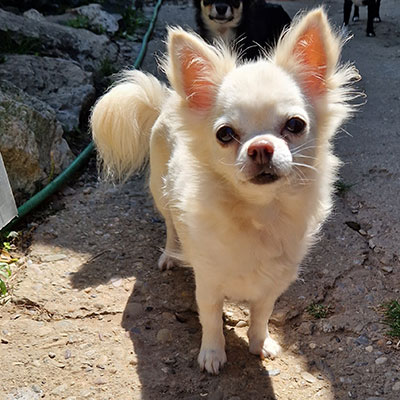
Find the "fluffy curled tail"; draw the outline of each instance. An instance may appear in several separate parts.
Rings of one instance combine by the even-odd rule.
[[[151,129],[159,115],[163,104],[168,94],[168,88],[154,77],[139,71],[133,70],[124,73],[123,77],[105,94],[98,100],[92,111],[91,120],[92,135],[97,148],[105,178],[120,181],[124,181],[135,171],[141,168],[149,156],[149,146]]]

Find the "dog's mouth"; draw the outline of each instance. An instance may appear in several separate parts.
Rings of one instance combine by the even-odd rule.
[[[259,185],[266,184],[274,182],[279,179],[279,177],[276,173],[270,172],[262,172],[252,178],[250,180],[251,183]]]
[[[218,23],[223,24],[231,21],[235,18],[232,16],[227,18],[222,16],[215,16],[209,15],[209,18],[214,21]]]

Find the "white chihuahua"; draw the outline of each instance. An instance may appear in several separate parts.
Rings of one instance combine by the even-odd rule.
[[[138,169],[150,158],[150,188],[158,209],[165,219],[167,230],[166,247],[158,262],[161,269],[170,268],[179,260],[192,266],[195,273],[197,302],[202,330],[202,341],[198,361],[201,368],[216,374],[226,361],[222,314],[224,297],[250,302],[251,322],[248,332],[250,352],[264,357],[277,355],[281,348],[269,335],[268,322],[276,300],[296,277],[299,265],[313,241],[314,237],[331,208],[332,185],[339,162],[331,152],[331,138],[352,109],[348,102],[354,95],[348,84],[359,76],[356,69],[349,65],[338,67],[342,41],[333,33],[323,9],[316,9],[295,21],[272,53],[254,62],[242,63],[222,45],[218,48],[210,46],[197,36],[177,28],[169,30],[168,47],[164,68],[173,89],[169,89],[155,78],[138,71],[131,71],[98,101],[93,111],[91,122],[94,140],[105,168],[119,178],[125,178]]]

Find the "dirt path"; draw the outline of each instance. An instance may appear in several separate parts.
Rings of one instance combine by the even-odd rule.
[[[225,312],[228,363],[219,376],[209,376],[199,371],[196,360],[201,334],[195,307],[193,277],[190,269],[177,269],[160,273],[156,265],[165,234],[163,223],[154,211],[141,177],[136,176],[121,188],[105,187],[86,174],[54,200],[64,208],[36,227],[28,254],[23,260],[13,291],[13,302],[0,309],[0,398],[10,399],[142,399],[146,400],[173,399],[245,400],[272,399],[298,400],[321,399],[398,400],[400,396],[400,348],[386,337],[379,306],[385,301],[400,297],[399,230],[399,207],[400,179],[398,157],[400,153],[400,134],[397,116],[399,108],[400,6],[396,0],[382,0],[382,23],[377,26],[377,38],[371,39],[364,36],[366,10],[361,10],[362,21],[352,27],[355,37],[346,45],[343,59],[354,61],[364,76],[360,86],[368,95],[368,102],[347,128],[352,137],[340,132],[337,142],[337,152],[345,164],[341,171],[342,181],[351,187],[336,198],[336,213],[325,226],[321,239],[303,265],[301,277],[279,300],[272,319],[272,335],[283,345],[284,353],[279,359],[262,361],[248,353],[246,331],[248,312],[245,306],[226,305]],[[193,12],[186,4],[165,4],[153,40],[145,69],[155,72],[152,51],[164,49],[161,44],[165,23],[193,25]],[[326,318],[315,319],[307,311],[308,305],[319,302],[330,307]],[[332,21],[341,24],[341,0],[326,1]],[[298,8],[322,3],[304,0],[283,3],[292,16]]]

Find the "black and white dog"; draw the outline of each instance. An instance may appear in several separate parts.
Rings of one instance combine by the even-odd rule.
[[[211,43],[218,38],[222,38],[227,44],[235,46],[242,54],[245,59],[254,59],[262,53],[262,48],[267,49],[274,45],[282,32],[290,23],[291,19],[284,9],[279,5],[268,3],[264,0],[194,0],[194,4],[196,8],[196,21],[198,26],[199,34],[206,40]]]
[[[348,26],[350,18],[352,6],[354,3],[354,12],[352,20],[357,22],[359,19],[359,6],[367,6],[368,10],[367,24],[367,28],[366,32],[368,37],[375,37],[376,35],[374,29],[374,22],[381,22],[380,13],[380,8],[381,0],[344,0],[344,27]]]

